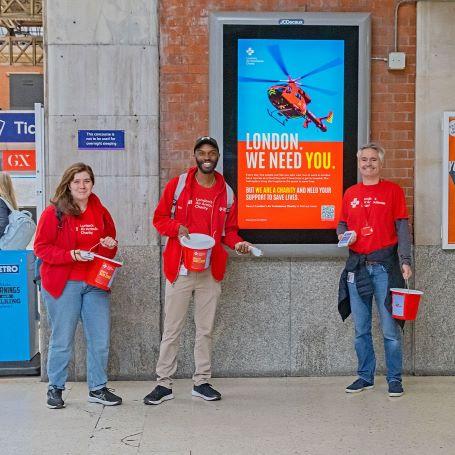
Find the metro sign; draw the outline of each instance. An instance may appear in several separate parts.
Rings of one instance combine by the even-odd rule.
[[[2,166],[4,171],[21,172],[36,172],[36,155],[35,150],[4,150],[3,153],[2,162]]]

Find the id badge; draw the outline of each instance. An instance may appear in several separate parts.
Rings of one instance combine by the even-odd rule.
[[[369,236],[373,234],[373,228],[370,226],[366,226],[361,229],[361,235],[364,236]]]

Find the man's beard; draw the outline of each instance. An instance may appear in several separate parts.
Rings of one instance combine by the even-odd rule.
[[[209,174],[213,173],[215,169],[218,162],[218,158],[215,162],[210,161],[211,166],[209,169],[205,168],[204,169],[203,163],[204,165],[205,161],[200,161],[196,159],[196,163],[199,170],[204,174]]]

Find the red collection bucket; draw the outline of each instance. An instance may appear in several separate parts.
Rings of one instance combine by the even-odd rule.
[[[391,288],[390,290],[392,294],[392,317],[396,319],[405,320],[415,320],[418,312],[420,300],[423,293],[422,291],[409,289],[395,288]]]
[[[106,291],[109,291],[111,286],[117,269],[121,267],[123,263],[115,261],[112,259],[96,254],[94,254],[94,259],[90,262],[86,277],[86,281],[89,285],[100,288]]]
[[[183,247],[183,263],[186,269],[191,271],[198,272],[205,270],[208,266],[210,262],[211,251],[215,243],[215,239],[209,235],[198,233],[189,234],[189,238],[182,236],[180,242]]]

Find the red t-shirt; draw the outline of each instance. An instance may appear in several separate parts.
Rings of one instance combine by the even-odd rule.
[[[398,240],[395,225],[395,221],[399,219],[407,219],[408,215],[404,193],[400,186],[387,180],[382,180],[376,185],[366,185],[359,183],[347,189],[344,195],[340,220],[346,222],[349,230],[354,230],[358,236],[356,242],[349,247],[358,254],[368,254],[379,249],[396,244]],[[362,235],[362,228],[371,227],[372,231],[370,235]]]
[[[79,216],[75,217],[76,241],[76,249],[85,250],[89,250],[97,244],[101,237],[101,226],[96,226],[95,222],[96,220],[93,212],[93,208],[89,205],[85,211]],[[69,280],[73,280],[84,281],[85,279],[88,266],[88,262],[75,262],[73,265]]]
[[[188,207],[188,222],[187,227],[190,233],[200,233],[210,235],[212,234],[212,228],[211,224],[214,200],[219,190],[216,185],[210,188],[206,188],[195,182],[192,188],[192,203]]]

